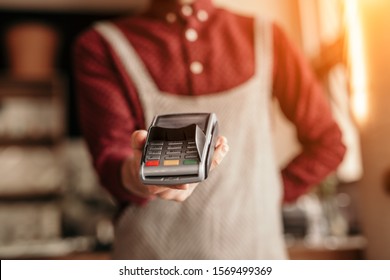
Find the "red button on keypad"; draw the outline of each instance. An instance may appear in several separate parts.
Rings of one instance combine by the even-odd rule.
[[[159,166],[159,160],[151,160],[149,161],[148,161],[144,164],[147,166]]]

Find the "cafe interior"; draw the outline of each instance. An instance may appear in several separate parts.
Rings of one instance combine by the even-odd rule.
[[[91,158],[81,132],[77,116],[77,105],[71,58],[72,46],[78,35],[96,21],[140,13],[148,4],[146,0],[1,0],[0,6],[0,259],[109,259],[114,237],[114,218],[118,207],[101,185],[91,163]],[[367,260],[390,259],[390,124],[389,112],[390,70],[390,38],[388,34],[390,2],[386,0],[240,0],[214,0],[216,5],[246,15],[260,15],[276,21],[305,56],[322,83],[334,116],[342,131],[344,143],[347,149],[344,159],[336,171],[295,202],[282,207],[284,234],[290,259]],[[293,127],[280,111],[275,100],[272,105],[275,151],[281,168],[301,150]]]

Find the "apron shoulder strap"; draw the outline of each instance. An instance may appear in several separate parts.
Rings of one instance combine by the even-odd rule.
[[[254,45],[255,61],[255,75],[258,75],[264,81],[262,81],[265,87],[264,89],[272,94],[272,78],[273,56],[274,58],[273,48],[272,22],[268,19],[260,17],[255,17],[254,29],[255,35],[254,34],[255,41]]]
[[[141,59],[129,41],[116,25],[110,22],[106,21],[95,23],[94,27],[103,37],[108,43],[114,51],[121,61],[125,69],[135,85],[140,95],[146,92],[157,92],[157,87],[155,83],[142,60]]]

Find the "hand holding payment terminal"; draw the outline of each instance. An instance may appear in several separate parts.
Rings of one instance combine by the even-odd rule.
[[[142,155],[140,173],[141,180],[144,184],[153,185],[177,185],[202,181],[207,178],[211,164],[218,131],[218,123],[215,113],[187,113],[185,114],[179,114],[161,115],[155,116],[148,130],[148,134]]]

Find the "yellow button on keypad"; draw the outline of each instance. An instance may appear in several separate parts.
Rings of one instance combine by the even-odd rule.
[[[179,165],[180,161],[178,160],[165,160],[164,162],[164,166],[175,166]]]

